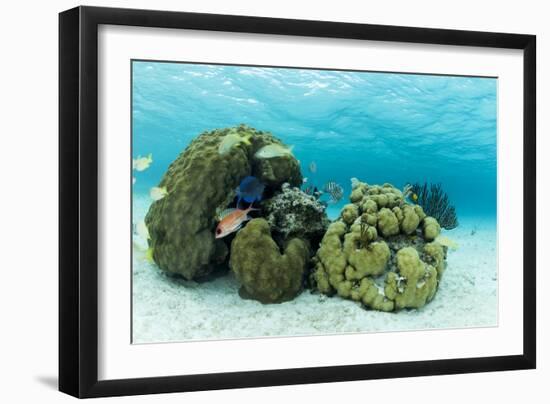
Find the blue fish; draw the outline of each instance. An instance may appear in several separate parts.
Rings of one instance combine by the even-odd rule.
[[[260,180],[253,176],[246,176],[241,182],[239,186],[235,190],[238,197],[237,204],[237,208],[242,200],[248,203],[252,203],[256,201],[260,201],[265,187],[260,181]]]

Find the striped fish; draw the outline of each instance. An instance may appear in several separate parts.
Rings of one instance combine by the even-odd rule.
[[[325,184],[322,191],[330,195],[329,203],[336,203],[342,199],[344,192],[342,186],[341,186],[337,183],[333,181],[330,181]]]

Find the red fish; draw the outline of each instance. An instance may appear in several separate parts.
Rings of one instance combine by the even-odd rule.
[[[253,210],[260,210],[250,207],[246,209],[228,209],[223,212],[220,216],[220,222],[219,222],[215,232],[215,238],[217,239],[222,238],[240,229],[244,222],[251,219],[248,215],[249,212]]]

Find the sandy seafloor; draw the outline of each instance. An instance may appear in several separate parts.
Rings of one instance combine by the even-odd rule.
[[[133,304],[133,343],[141,343],[261,337],[311,335],[408,330],[496,326],[498,317],[497,302],[497,271],[495,222],[480,218],[459,218],[461,224],[458,228],[442,233],[459,243],[459,249],[448,253],[447,266],[434,299],[423,308],[390,313],[367,310],[351,300],[313,294],[307,289],[292,301],[279,304],[265,305],[255,301],[241,299],[238,293],[239,285],[231,272],[211,281],[200,283],[164,275],[156,266],[143,259],[143,252],[134,248],[133,261]],[[134,222],[142,220],[146,213],[150,202],[147,196],[134,196]]]

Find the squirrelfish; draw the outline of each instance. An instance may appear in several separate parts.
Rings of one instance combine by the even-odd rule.
[[[150,190],[150,196],[152,200],[157,201],[163,198],[168,194],[167,189],[166,187],[152,187]]]
[[[255,153],[255,157],[261,159],[268,159],[276,157],[279,157],[287,155],[292,155],[292,146],[288,148],[284,146],[277,144],[269,144],[261,148]]]
[[[228,209],[224,211],[220,214],[220,221],[217,226],[215,232],[215,238],[217,239],[222,238],[234,232],[239,230],[243,225],[243,223],[251,219],[248,215],[249,212],[253,210],[259,210],[254,208],[250,207],[246,209]]]
[[[148,156],[144,157],[138,156],[137,158],[133,159],[133,169],[139,171],[143,171],[149,167],[153,161],[151,152]]]

